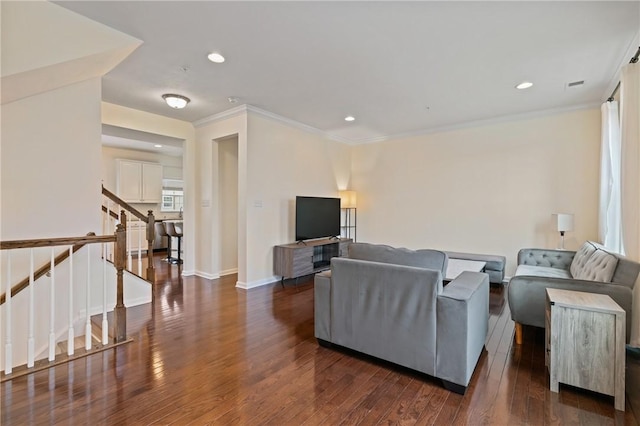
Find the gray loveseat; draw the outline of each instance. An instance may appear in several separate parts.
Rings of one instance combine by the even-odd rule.
[[[615,253],[609,252],[600,244],[588,241],[577,251],[538,249],[521,249],[518,254],[518,268],[509,283],[508,300],[512,318],[516,324],[516,344],[522,343],[522,325],[545,327],[545,318],[546,288],[554,288],[602,294],[607,294],[626,311],[626,340],[629,341],[631,328],[633,289],[640,270],[640,264]]]
[[[332,258],[330,270],[315,276],[315,335],[322,346],[334,344],[398,364],[441,379],[447,389],[460,393],[464,393],[483,349],[488,330],[489,282],[488,275],[483,273],[465,272],[443,288],[442,277],[447,265],[447,254],[434,250],[413,250],[361,243],[350,244],[349,258]]]

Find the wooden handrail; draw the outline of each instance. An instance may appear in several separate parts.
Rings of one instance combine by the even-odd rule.
[[[111,242],[116,241],[116,236],[97,236],[92,231],[84,237],[74,237],[50,239],[20,240],[0,242],[0,249],[32,248],[41,247],[46,247],[62,245],[69,245],[73,244],[72,252],[75,253],[87,244],[103,242]],[[26,277],[11,288],[11,297],[13,297],[26,288],[27,288],[30,282],[30,277]],[[51,268],[50,262],[46,262],[41,267],[34,271],[34,282],[49,272]],[[57,266],[69,257],[69,251],[66,250],[54,258],[54,267]],[[4,304],[6,300],[6,292],[0,295],[0,305]],[[45,244],[42,242],[50,242],[54,240],[54,244]],[[68,241],[76,241],[72,244]],[[64,242],[58,244],[61,240]]]
[[[102,184],[102,194],[112,201],[119,205],[122,209],[119,218],[118,215],[111,211],[106,207],[102,205],[102,210],[107,213],[112,217],[120,221],[126,230],[127,222],[125,211],[128,211],[146,224],[147,253],[153,253],[153,245],[155,238],[155,218],[152,210],[149,210],[146,216],[133,207],[129,204],[107,189]],[[146,273],[146,278],[150,283],[155,283],[155,270],[153,262],[149,261]]]
[[[109,214],[111,217],[117,220],[119,219],[119,218],[118,214],[111,210],[108,210],[106,206],[103,205],[102,207],[102,211]]]
[[[47,247],[65,245],[87,244],[98,243],[116,242],[116,236],[105,236],[95,236],[73,237],[68,237],[45,239],[19,240],[7,241],[0,241],[0,250],[6,250],[24,248],[30,248]]]
[[[129,204],[107,189],[102,185],[102,194],[111,200],[118,204],[126,210],[131,212],[135,216],[146,223],[148,223],[147,217]]]

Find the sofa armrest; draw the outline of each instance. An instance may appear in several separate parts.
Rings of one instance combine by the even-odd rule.
[[[524,248],[519,251],[518,256],[518,265],[526,265],[550,267],[567,270],[569,269],[576,253],[575,251],[561,250],[530,248]]]
[[[437,335],[436,376],[453,383],[466,387],[473,373],[475,366],[484,346],[488,330],[489,304],[489,275],[482,273],[465,271],[447,285],[438,296],[437,305]]]
[[[631,289],[620,283],[607,283],[583,280],[534,276],[523,276],[514,276],[510,281],[508,289],[508,300],[512,319],[517,323],[539,327],[545,327],[546,288],[553,288],[609,295],[618,305],[626,311],[627,322],[626,329],[627,342],[630,338],[632,303],[633,295]]]
[[[331,309],[331,303],[330,299],[331,289],[331,271],[325,271],[315,275],[314,282],[314,311],[315,337],[322,340],[329,342],[331,341],[330,325]]]

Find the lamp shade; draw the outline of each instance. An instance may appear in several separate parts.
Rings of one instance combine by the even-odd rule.
[[[556,223],[557,231],[561,232],[568,231],[572,231],[574,226],[574,214],[567,214],[559,213],[553,215],[556,216]]]
[[[339,196],[341,200],[341,204],[340,207],[343,208],[356,208],[356,191],[349,190],[345,190],[343,191],[339,191]]]

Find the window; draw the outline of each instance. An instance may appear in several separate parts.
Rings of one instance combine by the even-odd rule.
[[[162,197],[161,212],[178,212],[183,210],[184,194],[182,189],[163,189],[162,193]]]

